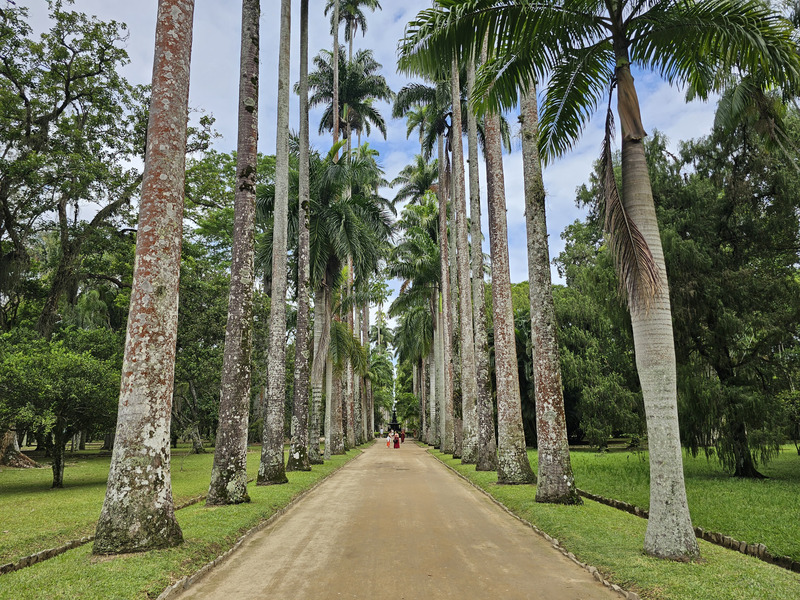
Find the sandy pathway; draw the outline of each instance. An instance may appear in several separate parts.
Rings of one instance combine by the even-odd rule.
[[[249,539],[233,556],[187,590],[180,598],[232,600],[263,598],[274,599],[381,598],[390,599],[489,599],[586,600],[621,598],[595,581],[591,575],[554,550],[547,542],[468,485],[413,442],[405,442],[399,450],[389,449],[379,442],[308,495],[274,523]]]

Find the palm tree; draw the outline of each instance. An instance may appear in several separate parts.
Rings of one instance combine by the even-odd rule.
[[[237,183],[235,187],[234,210],[233,255],[231,265],[231,281],[220,397],[219,419],[210,486],[206,501],[207,505],[236,504],[248,501],[246,462],[251,374],[250,367],[252,335],[255,196],[257,151],[258,62],[260,3],[256,0],[243,0],[239,89],[237,163]]]
[[[406,201],[413,203],[419,203],[426,193],[435,189],[439,177],[438,162],[435,158],[432,162],[426,161],[420,153],[414,157],[414,162],[404,167],[391,183],[391,187],[401,186],[393,200],[394,205]]]
[[[378,100],[392,101],[393,94],[384,77],[379,72],[383,66],[375,60],[371,50],[359,50],[352,61],[346,61],[343,50],[340,50],[338,64],[339,77],[337,91],[338,110],[345,125],[345,133],[348,137],[354,130],[360,137],[363,132],[369,135],[373,126],[386,138],[386,122],[373,104]],[[334,121],[334,92],[333,73],[336,63],[332,58],[333,54],[324,49],[313,60],[315,70],[309,74],[309,86],[312,92],[310,99],[310,106],[325,105],[319,127],[319,133],[333,129]]]
[[[456,287],[464,291],[458,295],[460,374],[463,428],[462,464],[475,464],[477,460],[477,383],[470,271],[469,241],[466,208],[465,174],[463,160],[462,137],[461,93],[458,61],[454,58],[451,64],[451,90],[453,114],[452,119],[453,134],[451,138],[454,202],[452,207],[455,214],[456,255],[455,259],[458,283]]]
[[[194,0],[160,0],[158,8],[152,90],[135,262],[123,366],[116,435],[105,499],[97,525],[93,553],[100,554],[135,552],[178,545],[183,541],[182,532],[175,517],[170,474],[170,422],[177,328],[178,290],[183,206],[190,61]]]
[[[545,162],[569,150],[604,96],[609,95],[605,144],[601,160],[604,170],[606,227],[627,297],[632,321],[637,365],[644,398],[648,426],[651,473],[650,515],[644,546],[647,553],[660,557],[681,559],[699,554],[685,496],[677,415],[675,356],[667,278],[643,145],[645,133],[630,65],[634,64],[661,74],[671,83],[690,83],[698,96],[705,97],[723,84],[723,75],[731,72],[758,73],[766,85],[795,84],[800,73],[791,24],[764,3],[754,0],[663,0],[654,2],[569,0],[558,4],[484,0],[452,0],[448,10],[430,9],[409,26],[405,50],[430,67],[456,53],[469,52],[487,31],[490,46],[498,51],[479,73],[475,102],[497,108],[517,104],[520,90],[526,91],[538,79],[549,79],[541,113],[539,148]],[[622,194],[618,192],[613,175],[610,140],[614,128],[609,98],[615,87],[622,135]]]
[[[289,184],[289,80],[290,72],[291,0],[281,0],[281,12],[276,153],[274,223],[272,241],[272,292],[270,308],[267,377],[266,409],[265,413],[262,451],[257,480],[257,486],[288,483],[285,471],[283,446],[285,382],[285,350],[284,337],[286,328],[287,252]]]
[[[345,22],[345,40],[349,42],[349,61],[352,62],[353,50],[353,40],[359,28],[361,29],[363,35],[365,35],[367,28],[366,18],[360,6],[364,6],[374,12],[377,9],[382,9],[379,0],[327,0],[324,12],[326,16],[333,7],[335,3],[338,3],[338,17],[333,13],[331,17],[332,30],[334,26],[334,18],[338,18],[339,22]]]
[[[291,445],[286,467],[287,471],[306,471],[311,469],[308,422],[309,412],[309,364],[311,347],[309,336],[310,245],[309,228],[310,188],[309,171],[310,165],[308,95],[308,0],[301,0],[300,15],[300,72],[299,87],[300,109],[300,128],[298,174],[298,234],[297,317],[293,409],[291,428]]]

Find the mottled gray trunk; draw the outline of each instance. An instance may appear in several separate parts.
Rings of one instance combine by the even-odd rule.
[[[426,424],[425,439],[426,443],[430,445],[435,445],[436,419],[437,391],[436,383],[437,381],[436,346],[438,339],[438,333],[434,329],[434,340],[428,357],[429,385],[430,394],[428,398],[429,418]]]
[[[451,68],[453,108],[452,120],[454,129],[452,145],[453,152],[454,201],[456,217],[457,272],[458,276],[460,345],[459,350],[461,373],[461,392],[463,431],[462,464],[475,464],[477,460],[477,383],[470,270],[470,262],[464,168],[463,159],[459,74],[457,61],[454,60]],[[470,163],[471,177],[473,168]]]
[[[300,107],[299,174],[298,239],[298,274],[297,293],[298,297],[295,366],[293,377],[293,405],[290,449],[286,467],[286,471],[307,471],[312,469],[309,454],[309,363],[311,352],[311,336],[309,336],[310,244],[309,221],[310,198],[309,163],[308,70],[308,0],[301,0],[300,15],[300,82],[299,87]]]
[[[346,423],[345,435],[348,447],[352,448],[356,446],[355,408],[354,371],[349,355],[346,360],[345,375],[344,415]],[[353,289],[353,261],[352,256],[348,256],[347,267],[347,295],[352,297]],[[351,304],[347,309],[345,320],[349,334],[354,336],[354,308]],[[348,137],[348,146],[351,139]],[[349,125],[347,131],[349,137]]]
[[[361,396],[361,375],[357,373],[353,369],[353,391],[354,429],[355,445],[359,445],[364,442],[362,413]],[[353,335],[360,341],[361,330],[359,309],[354,306],[353,319]]]
[[[686,496],[678,425],[676,367],[671,309],[667,276],[642,137],[627,129],[625,123],[640,123],[637,96],[628,60],[617,69],[619,109],[622,125],[622,199],[629,218],[638,228],[650,249],[660,277],[660,289],[647,308],[639,302],[629,301],[637,366],[646,413],[650,467],[650,509],[644,547],[647,554],[670,559],[684,559],[699,556],[699,550],[692,526]],[[628,58],[624,52],[617,52],[620,59]]]
[[[367,381],[366,377],[362,377],[363,387],[363,427],[364,441],[368,441],[374,438],[374,429],[372,425],[372,420],[369,407],[369,399],[367,391]],[[361,335],[362,345],[366,348],[368,362],[370,354],[369,327],[370,314],[368,302],[362,307],[361,328]]]
[[[310,444],[309,449],[309,459],[311,464],[323,464],[323,459],[320,444],[320,429],[323,419],[322,393],[325,371],[325,365],[330,339],[330,327],[327,319],[324,286],[324,281],[315,292],[314,309],[314,353],[311,371],[311,384],[312,392],[311,415],[309,429]]]
[[[182,533],[175,517],[170,474],[170,423],[173,392],[185,170],[186,134],[194,0],[159,0],[152,89],[133,278],[122,373],[116,435],[105,499],[97,525],[93,553],[98,554],[133,552],[174,546],[182,542]]]
[[[419,389],[419,403],[420,425],[418,435],[418,439],[425,441],[426,439],[427,427],[427,401],[426,394],[427,388],[426,357],[421,357],[418,362],[419,380],[420,378]]]
[[[331,451],[334,455],[343,454],[348,450],[345,432],[346,427],[344,405],[345,401],[344,394],[345,383],[343,374],[337,374],[333,369],[332,390],[333,397],[332,434]]]
[[[435,381],[433,393],[435,393],[435,400],[431,409],[432,413],[431,424],[431,443],[435,448],[440,448],[440,424],[444,392],[443,391],[444,382],[442,358],[441,312],[440,310],[438,294],[437,295],[434,313],[434,371],[433,375]]]
[[[553,300],[545,205],[545,192],[538,149],[538,121],[536,90],[533,86],[521,101],[522,144],[525,197],[525,210],[528,246],[528,262],[534,381],[536,397],[536,422],[538,446],[538,476],[536,500],[540,502],[571,504],[583,504],[575,486],[571,465],[564,408],[555,312]]]
[[[522,420],[510,280],[503,165],[499,114],[486,114],[486,156],[489,230],[492,273],[492,288],[498,423],[498,482],[505,484],[534,483],[535,477],[527,457]]]
[[[484,282],[484,268],[482,244],[480,192],[477,123],[476,116],[471,112],[467,114],[470,194],[470,229],[472,278],[471,282],[476,376],[476,418],[477,436],[476,471],[492,471],[497,469],[497,451],[495,435],[494,415],[489,368],[489,357]],[[475,82],[475,61],[469,60],[467,67],[467,93],[471,97]]]
[[[262,450],[257,481],[257,485],[283,484],[288,482],[285,472],[283,447],[284,437],[285,369],[285,347],[286,315],[288,203],[289,191],[289,120],[291,0],[282,0],[278,70],[277,117],[274,220],[272,263],[272,293],[271,298],[267,374],[267,388]]]
[[[258,124],[258,76],[260,0],[242,0],[242,15],[238,112],[237,177],[234,200],[234,221],[230,292],[221,383],[219,418],[211,478],[206,504],[211,505],[235,504],[250,501],[247,491],[247,469],[246,460],[250,398],[254,268],[254,233]]]
[[[69,436],[67,435],[64,422],[59,418],[56,422],[53,432],[53,437],[52,462],[51,466],[53,475],[52,488],[63,488],[63,479],[65,460],[65,451]]]
[[[453,418],[453,375],[452,352],[452,323],[450,307],[450,286],[447,211],[449,182],[443,182],[439,185],[439,238],[441,269],[441,294],[439,307],[441,312],[440,333],[440,358],[442,373],[442,392],[440,405],[438,434],[441,452],[452,455],[454,439]],[[441,135],[438,140],[441,174],[445,161],[444,140]]]
[[[339,111],[339,25],[340,3],[335,1],[334,5],[333,24],[334,22],[333,32],[333,44],[332,63],[333,73],[332,106],[332,122],[333,144],[335,145],[339,140],[339,122],[340,118]],[[338,159],[338,150],[337,152],[337,161]]]

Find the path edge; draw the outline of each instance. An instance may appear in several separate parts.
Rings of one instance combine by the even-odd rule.
[[[215,567],[227,560],[249,538],[271,524],[297,503],[328,479],[339,472],[343,468],[361,457],[367,448],[359,448],[360,452],[351,459],[326,475],[295,497],[287,504],[278,510],[265,520],[259,523],[240,536],[231,548],[213,560],[200,567],[197,571],[180,579],[163,590],[156,600],[171,600],[201,579]]]
[[[619,586],[608,581],[596,567],[582,562],[571,552],[562,547],[557,539],[552,537],[532,523],[518,515],[484,489],[443,461],[437,456],[429,451],[430,447],[423,446],[425,453],[485,496],[508,514],[531,529],[547,541],[558,551],[574,563],[588,572],[600,583],[605,587],[619,594],[621,598],[628,600],[640,600],[640,596],[636,592],[628,591]]]

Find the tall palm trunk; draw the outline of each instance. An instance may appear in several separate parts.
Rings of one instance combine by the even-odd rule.
[[[429,375],[429,387],[430,391],[428,399],[429,413],[429,419],[427,424],[426,437],[426,443],[432,446],[436,446],[436,420],[437,414],[436,405],[438,396],[437,379],[437,369],[436,350],[438,339],[438,333],[436,325],[433,332],[434,340],[428,357]],[[433,319],[436,323],[436,316],[434,311]]]
[[[312,399],[309,432],[310,443],[309,448],[309,459],[311,464],[322,464],[323,460],[319,442],[322,411],[322,391],[324,380],[326,359],[330,341],[330,323],[327,317],[324,288],[325,282],[323,281],[315,292],[314,309],[314,353],[311,371],[311,377]]]
[[[476,423],[477,430],[476,471],[492,471],[497,469],[497,451],[495,435],[494,416],[489,369],[489,358],[484,283],[484,268],[482,243],[477,120],[473,112],[467,114],[470,194],[470,228],[472,279],[471,283],[476,373]],[[469,59],[467,67],[467,95],[471,97],[475,82],[475,62]]]
[[[283,447],[284,435],[285,371],[286,290],[287,284],[287,246],[289,179],[289,110],[291,11],[291,0],[282,0],[279,54],[279,73],[278,82],[274,222],[272,268],[272,296],[271,300],[268,355],[266,408],[261,459],[256,485],[282,484],[288,482],[285,472]]]
[[[692,526],[686,497],[678,423],[676,361],[667,275],[642,138],[644,134],[635,86],[632,78],[626,49],[615,48],[617,57],[618,103],[618,110],[622,127],[622,199],[629,218],[638,228],[647,243],[659,274],[660,286],[649,305],[629,300],[637,368],[642,389],[646,415],[650,466],[650,511],[644,545],[645,552],[663,558],[683,559],[699,555],[699,550]]]
[[[454,200],[456,219],[457,266],[459,297],[460,350],[463,432],[462,464],[473,464],[477,463],[477,381],[475,355],[472,300],[470,274],[470,261],[463,159],[459,73],[457,61],[454,59],[451,71],[453,112],[452,121],[454,129],[452,144],[453,152]]]
[[[345,431],[348,447],[352,448],[356,446],[355,424],[355,410],[354,371],[349,355],[346,360],[345,375],[345,393],[344,400],[346,424],[346,429]],[[354,333],[354,308],[351,302],[346,311],[345,321],[348,330],[348,334],[352,336]],[[353,291],[353,260],[350,255],[348,258],[347,295],[352,297]]]
[[[522,421],[510,280],[503,165],[499,114],[486,114],[486,158],[490,244],[492,272],[492,287],[498,423],[498,482],[509,484],[531,483],[535,481],[526,452]]]
[[[440,310],[440,359],[442,374],[442,390],[440,408],[438,412],[439,420],[439,427],[438,434],[441,452],[448,454],[453,454],[454,437],[453,406],[452,322],[450,307],[450,291],[447,211],[449,182],[445,182],[443,177],[440,177],[439,194],[439,238],[441,269],[441,280],[440,285],[441,299],[439,304]],[[444,156],[445,152],[443,136],[439,136],[438,145],[440,170],[444,168],[445,161]]]
[[[332,126],[333,140],[334,146],[339,140],[339,123],[340,119],[339,110],[339,25],[340,5],[339,1],[334,3],[333,24],[333,44],[332,65],[333,69]],[[338,159],[338,150],[337,152],[337,161]]]
[[[290,450],[286,466],[286,471],[306,471],[311,470],[309,452],[309,377],[310,341],[309,330],[310,246],[309,219],[310,202],[309,157],[308,76],[308,0],[301,0],[300,13],[300,72],[299,87],[300,109],[298,239],[297,325],[295,354],[293,410],[291,425],[291,437]]]
[[[362,412],[361,396],[360,392],[361,388],[361,375],[357,373],[353,370],[353,398],[354,420],[354,426],[355,446],[364,443]],[[360,341],[361,335],[361,324],[360,311],[358,307],[353,306],[353,336]]]
[[[152,91],[134,270],[120,392],[116,436],[105,499],[97,525],[93,553],[98,554],[129,552],[174,546],[182,542],[182,532],[175,517],[170,474],[170,425],[177,328],[179,273],[182,228],[189,80],[194,0],[161,0],[158,6]]]
[[[367,391],[367,378],[362,376],[363,388],[363,427],[364,441],[368,441],[372,439],[374,430],[372,423],[371,415],[369,407],[369,399]],[[369,312],[369,303],[367,301],[362,308],[361,333],[362,344],[366,350],[368,359],[370,352],[369,329],[370,310]]]
[[[536,90],[534,85],[522,98],[521,105],[523,168],[524,172],[530,303],[534,380],[536,399],[536,422],[538,446],[538,476],[536,500],[540,502],[571,504],[583,504],[575,486],[571,465],[565,416],[555,313],[553,298],[546,221],[545,192],[538,149],[538,120]]]
[[[260,0],[243,0],[240,64],[237,158],[237,180],[234,201],[233,253],[231,267],[231,279],[220,397],[219,419],[210,485],[206,503],[210,505],[235,504],[248,501],[246,461],[250,397],[254,266],[254,233],[258,122],[258,67]]]

